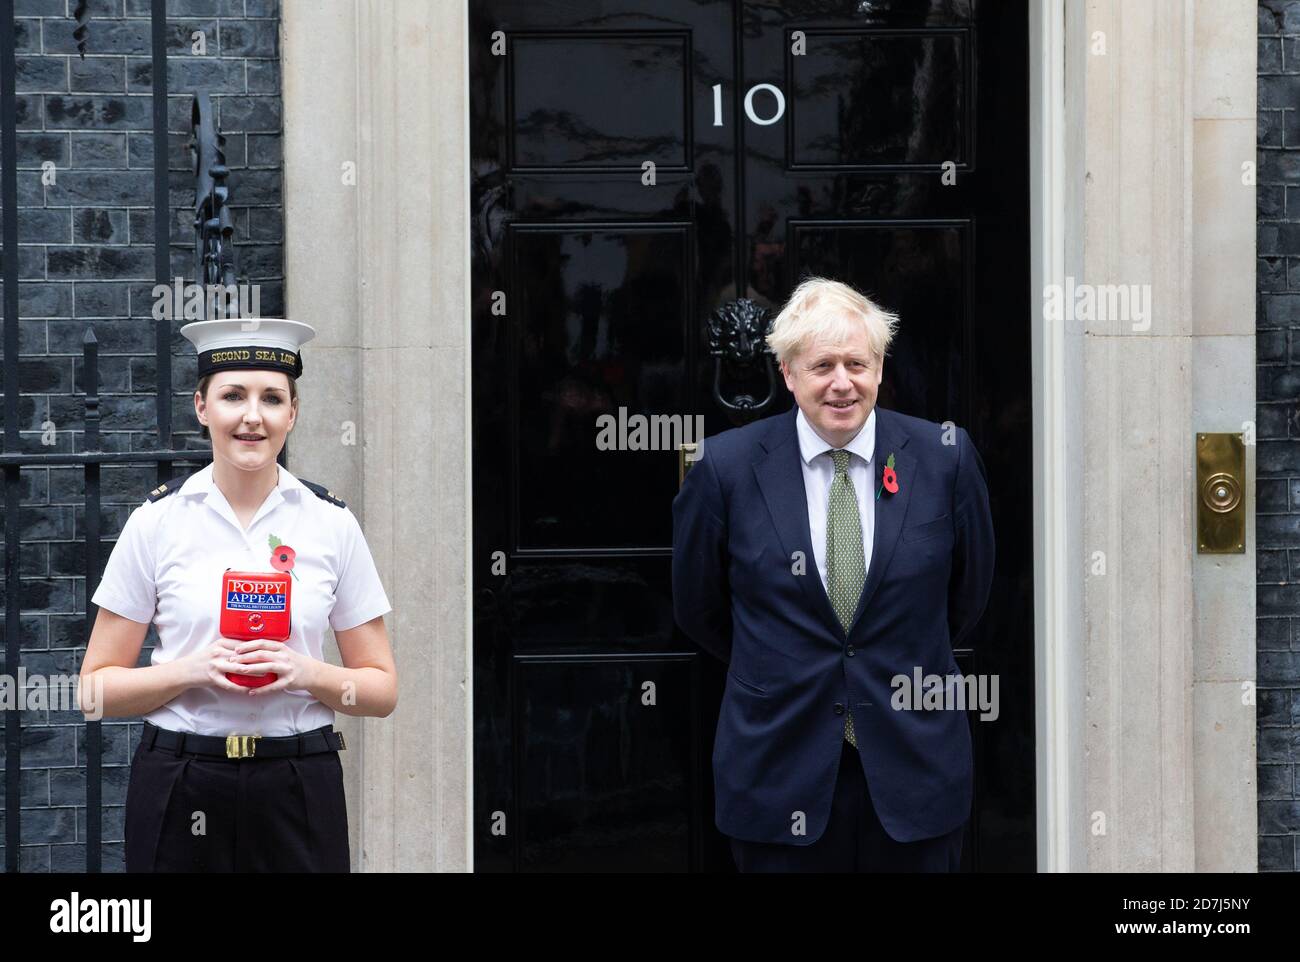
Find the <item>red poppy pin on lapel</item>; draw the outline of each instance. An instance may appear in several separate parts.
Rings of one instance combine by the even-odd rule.
[[[275,570],[290,573],[296,580],[300,580],[293,571],[296,555],[296,550],[285,544],[273,534],[267,539],[272,550],[270,564]]]
[[[899,487],[896,473],[894,469],[895,458],[892,452],[888,457],[882,473],[882,484],[881,488],[877,493],[876,500],[879,500],[883,490],[887,490],[892,494],[898,493]]]

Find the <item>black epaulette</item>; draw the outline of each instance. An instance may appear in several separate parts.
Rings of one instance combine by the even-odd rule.
[[[346,504],[324,486],[303,479],[299,479],[303,484],[319,497],[324,500],[339,507],[346,507]]]
[[[185,480],[202,469],[200,469],[178,476],[167,481],[157,487],[150,492],[147,497],[148,501],[155,502],[179,489],[184,484]]]

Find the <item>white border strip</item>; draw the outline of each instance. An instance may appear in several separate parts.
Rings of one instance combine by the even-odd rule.
[[[1063,324],[1047,322],[1043,316],[1044,286],[1065,280],[1066,203],[1065,17],[1064,0],[1031,0],[1029,13],[1030,195],[1032,348],[1035,659],[1037,865],[1040,871],[1071,871],[1069,817],[1071,789],[1069,732],[1068,577],[1069,573],[1066,453],[1066,331]]]
[[[474,873],[474,795],[475,791],[474,768],[474,634],[473,521],[474,517],[472,465],[473,425],[472,359],[473,355],[471,258],[473,217],[469,183],[472,167],[470,143],[471,139],[469,32],[473,22],[469,0],[465,0],[461,25],[463,33],[462,53],[463,151],[464,216],[463,259],[464,320],[463,361],[464,415],[463,430],[465,458],[463,499],[465,507],[463,536],[464,550],[464,662],[467,678],[464,721],[465,741],[464,853],[466,873]]]

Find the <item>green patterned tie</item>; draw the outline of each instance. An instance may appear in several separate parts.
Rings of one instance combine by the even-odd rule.
[[[865,582],[865,559],[861,523],[855,491],[847,470],[851,454],[845,450],[832,450],[835,472],[830,489],[827,516],[827,574],[829,599],[846,633],[850,628]],[[856,748],[856,741],[851,709],[846,708],[845,737]]]

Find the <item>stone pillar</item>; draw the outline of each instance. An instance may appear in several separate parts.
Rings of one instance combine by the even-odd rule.
[[[1242,166],[1256,162],[1257,57],[1257,4],[1252,0],[1196,0],[1192,97],[1193,161],[1192,411],[1194,432],[1240,432],[1255,419],[1256,349],[1255,296],[1256,188]],[[1194,555],[1193,760],[1195,800],[1195,871],[1255,872],[1258,865],[1256,706],[1243,696],[1256,679],[1256,446],[1246,446],[1246,553],[1242,555]]]
[[[1245,486],[1250,525],[1246,555],[1196,555],[1195,432],[1241,430],[1254,412],[1254,188],[1242,185],[1240,163],[1254,159],[1254,4],[1244,2],[1092,0],[1082,18],[1085,36],[1067,35],[1069,54],[1083,57],[1083,140],[1082,284],[1150,286],[1150,318],[1082,319],[1071,327],[1082,347],[1082,476],[1071,486],[1082,496],[1083,634],[1085,784],[1083,814],[1088,869],[1106,871],[1255,870],[1254,708],[1240,703],[1240,682],[1254,676],[1253,457]]]
[[[471,534],[469,472],[467,23],[465,5],[368,0],[284,0],[282,39],[285,111],[286,261],[288,314],[317,323],[322,335],[308,347],[302,418],[295,432],[291,470],[327,481],[358,514],[395,611],[386,618],[400,677],[399,706],[389,719],[339,719],[352,749],[344,753],[355,869],[367,871],[465,871],[471,867],[470,593],[467,560]]]

